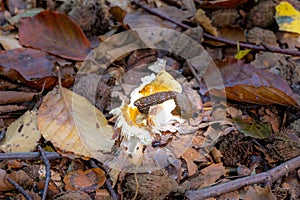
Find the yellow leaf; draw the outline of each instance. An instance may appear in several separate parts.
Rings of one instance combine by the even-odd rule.
[[[203,9],[198,9],[200,10],[197,10],[197,12],[195,16],[195,20],[202,26],[204,30],[208,32],[214,36],[217,36],[218,34],[218,32],[216,28],[211,24],[211,20],[206,16],[205,11],[201,10]]]
[[[55,89],[46,95],[39,110],[38,117],[38,126],[44,138],[52,142],[54,146],[64,151],[72,152],[75,154],[94,158],[103,162],[108,157],[103,154],[106,153],[110,154],[111,149],[114,144],[114,140],[111,139],[114,132],[112,127],[108,123],[104,115],[85,98],[65,88],[60,89]]]
[[[300,34],[300,12],[295,9],[290,3],[286,2],[281,2],[280,4],[276,6],[276,13],[275,17],[276,21],[279,26],[279,30],[283,31],[292,32]]]
[[[38,131],[37,124],[37,112],[35,111],[27,111],[27,112],[9,126],[7,130],[6,135],[3,141],[1,141],[0,145],[0,149],[5,152],[28,152],[34,150],[41,136],[40,132]]]
[[[251,49],[246,49],[244,50],[240,50],[235,56],[236,59],[240,60],[246,56],[250,51],[251,53]]]

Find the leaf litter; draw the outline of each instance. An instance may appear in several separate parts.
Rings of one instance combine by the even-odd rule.
[[[91,84],[98,88],[100,96],[86,95],[83,88],[81,95],[88,97],[89,101],[65,88],[53,88],[57,81],[54,67],[58,58],[42,51],[59,56],[60,64],[64,58],[80,62],[90,50],[87,40],[76,23],[83,28],[86,34],[99,34],[107,32],[107,28],[114,19],[102,14],[108,11],[108,5],[99,5],[98,10],[103,18],[103,29],[93,32],[97,20],[90,20],[91,24],[87,26],[79,20],[87,16],[76,15],[93,4],[83,4],[80,12],[76,11],[79,3],[89,1],[77,1],[71,11],[64,10],[74,21],[62,14],[49,11],[45,11],[32,18],[23,18],[19,27],[20,41],[21,45],[34,47],[43,51],[28,49],[15,49],[12,57],[27,51],[37,51],[36,55],[41,54],[44,60],[50,58],[49,64],[42,63],[31,67],[36,70],[22,69],[23,60],[17,60],[21,65],[10,64],[5,57],[9,51],[3,51],[3,70],[2,74],[15,90],[19,83],[25,87],[15,91],[4,91],[20,95],[15,102],[2,98],[4,106],[20,107],[26,110],[33,107],[19,104],[25,101],[36,102],[33,98],[45,82],[47,93],[37,106],[39,108],[38,125],[43,137],[39,142],[44,146],[50,145],[52,150],[60,152],[65,157],[51,162],[52,172],[58,174],[58,181],[48,188],[48,197],[54,198],[91,199],[111,196],[106,191],[111,191],[109,185],[103,186],[104,173],[109,173],[114,180],[113,185],[119,194],[126,198],[157,199],[173,199],[184,198],[186,191],[197,190],[204,187],[213,188],[215,184],[232,179],[241,174],[241,167],[247,169],[246,175],[263,172],[299,155],[299,127],[297,123],[299,104],[299,97],[290,89],[289,84],[296,86],[299,81],[296,74],[298,69],[297,58],[284,55],[284,62],[289,63],[290,74],[282,67],[286,65],[278,62],[275,68],[270,58],[264,59],[255,51],[249,52],[238,61],[233,58],[241,49],[209,42],[206,40],[202,43],[215,59],[229,58],[222,61],[216,61],[224,80],[224,88],[216,87],[214,91],[206,89],[204,85],[199,86],[194,72],[177,57],[158,50],[151,52],[137,50],[122,57],[106,69],[108,76],[103,79],[89,79],[93,83],[86,82],[86,89]],[[118,156],[124,135],[123,131],[117,128],[113,129],[116,119],[110,115],[111,107],[110,103],[112,89],[129,69],[137,69],[139,65],[144,67],[155,61],[156,57],[167,59],[167,66],[182,73],[190,83],[186,86],[180,81],[183,91],[191,90],[187,96],[192,96],[192,102],[201,114],[195,118],[190,120],[180,133],[173,135],[169,133],[160,135],[159,140],[151,140],[146,149],[143,145],[133,145],[140,142],[138,137],[128,137],[127,146],[120,152],[127,152],[123,156]],[[292,45],[287,39],[276,40],[275,30],[268,27],[275,24],[275,2],[268,4],[263,2],[235,1],[227,0],[199,4],[200,1],[176,2],[168,1],[143,2],[163,15],[173,16],[174,9],[183,14],[178,21],[184,19],[186,23],[196,25],[200,23],[205,30],[203,23],[191,18],[197,11],[204,14],[211,30],[217,35],[231,38],[240,28],[238,40],[251,42],[279,47],[278,43]],[[104,167],[108,171],[104,172],[92,165],[88,159],[95,158],[99,167],[113,156],[130,159],[128,152],[133,152],[137,155],[134,165],[143,160],[145,155],[153,158],[152,152],[168,149],[185,152],[175,154],[164,169],[145,173],[131,174],[122,168],[127,165],[116,161],[117,170]],[[276,187],[250,186],[221,195],[227,198],[272,198],[289,193],[293,197],[297,198],[297,177],[291,173],[286,177]],[[142,15],[125,1],[126,6],[119,4],[128,12],[122,15],[117,27],[129,29],[139,26],[155,25],[179,29],[173,24],[151,14],[143,14],[145,20],[134,20]],[[178,104],[176,94],[172,93],[154,93],[144,99],[137,98],[133,102],[151,102],[145,106],[140,104],[136,111],[154,118],[162,113],[153,110],[165,109],[164,105],[172,101]],[[38,25],[34,29],[32,21],[43,20],[41,16],[63,19],[59,22],[69,24],[80,35],[74,40],[51,24],[47,27]],[[229,100],[226,104],[222,102],[213,107],[208,93],[218,95],[218,89],[225,89]],[[146,75],[140,74],[133,77],[134,84],[121,84],[127,96],[139,86],[140,79]],[[41,46],[31,39],[37,34],[36,38],[56,38],[59,44],[53,44],[43,41]],[[31,34],[29,30],[40,30],[40,28],[64,37],[57,38],[47,34],[41,35],[37,32]],[[226,120],[221,120],[214,112],[218,113],[220,108],[226,109]],[[32,182],[27,180],[16,181],[26,189],[31,188]],[[67,71],[67,88],[73,84],[72,72]],[[244,27],[251,27],[251,38],[246,38],[243,32]],[[155,157],[158,163],[164,161],[165,151]],[[266,44],[259,32],[271,34]],[[280,73],[288,82],[283,81],[278,75],[271,74],[279,68]],[[15,188],[7,183],[2,191],[11,191]],[[260,16],[258,11],[267,7],[268,12],[264,16]],[[101,171],[100,176],[95,179],[96,174],[90,175],[92,170]],[[37,180],[40,185],[44,186],[42,178],[37,176],[32,180]],[[260,63],[274,68],[266,72]],[[222,13],[223,23],[215,21],[220,18],[218,12]],[[209,148],[203,148],[203,144],[214,146],[213,150]],[[38,193],[26,190],[32,197]],[[23,92],[28,92],[31,96],[24,98]],[[29,151],[34,150],[37,143],[33,143]],[[255,63],[259,56],[264,60],[259,63]],[[72,178],[62,183],[62,177]],[[73,1],[66,1],[65,5],[70,6]],[[34,61],[29,64],[36,62],[38,58],[29,56]],[[6,133],[9,139],[17,138]],[[261,135],[261,130],[265,130],[267,135]],[[22,36],[31,37],[27,42]],[[131,22],[123,20],[127,18],[132,17]],[[182,115],[182,111],[178,109],[176,114]],[[35,69],[44,69],[46,74]],[[102,87],[109,92],[103,94]],[[20,123],[16,129],[23,129]],[[177,45],[187,46],[177,41]],[[203,76],[211,76],[209,71]],[[19,166],[20,172],[26,168]],[[75,188],[82,191],[71,192]],[[27,74],[30,70],[36,75]],[[91,113],[97,117],[92,120]],[[196,92],[200,87],[201,95]],[[154,120],[151,125],[159,124]],[[222,130],[216,131],[221,124]],[[3,162],[3,167],[10,166]],[[101,108],[102,114],[95,106]],[[65,38],[68,44],[60,39]],[[228,27],[225,34],[223,28]],[[297,10],[297,4],[292,2]],[[182,144],[192,144],[186,147]],[[100,84],[93,84],[98,80]],[[252,65],[247,64],[253,61]]]

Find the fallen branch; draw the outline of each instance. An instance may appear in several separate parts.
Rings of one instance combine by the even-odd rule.
[[[42,157],[43,161],[45,165],[46,176],[44,189],[43,191],[42,200],[45,200],[47,195],[47,192],[51,176],[50,168],[51,168],[49,160],[48,160],[44,151],[42,147],[39,144],[38,148]]]
[[[32,199],[29,195],[23,188],[24,187],[22,187],[16,182],[12,179],[8,177],[6,177],[6,178],[10,184],[14,185],[17,190],[22,193],[22,194],[25,198],[27,200],[32,200]]]
[[[39,152],[21,152],[17,153],[0,153],[0,160],[14,160],[18,159],[23,160],[32,160],[39,159],[41,155]],[[62,156],[55,152],[45,152],[45,157],[49,160],[51,160],[61,158],[61,157]]]
[[[235,46],[239,45],[241,47],[254,50],[261,51],[266,51],[270,52],[283,54],[295,56],[300,56],[300,51],[295,50],[283,49],[274,47],[266,46],[261,46],[250,44],[240,42],[218,37],[213,36],[207,33],[203,33],[203,36],[208,39],[224,43]],[[191,28],[191,27],[181,22],[179,22],[171,18],[170,17],[160,13],[153,9],[141,3],[136,0],[132,2],[139,7],[140,7],[148,12],[173,23],[184,29],[188,29]]]
[[[201,189],[197,190],[190,190],[185,193],[186,197],[191,200],[200,200],[212,197],[215,197],[220,195],[226,193],[236,190],[245,186],[254,184],[259,183],[264,183],[269,186],[275,181],[281,177],[296,169],[300,167],[300,156],[298,156],[266,172],[261,173],[231,181],[206,188]]]

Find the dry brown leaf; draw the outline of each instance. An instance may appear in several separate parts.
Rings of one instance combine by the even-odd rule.
[[[194,175],[197,171],[198,170],[198,166],[193,162],[195,161],[199,161],[197,162],[201,161],[200,153],[196,150],[192,148],[188,148],[186,152],[182,155],[182,158],[186,161],[188,170],[188,175],[190,176]]]
[[[201,170],[199,176],[196,177],[190,180],[191,186],[192,189],[196,189],[203,188],[215,183],[215,181],[225,174],[225,168],[222,163],[217,163],[219,164],[213,164]]]
[[[37,112],[35,111],[28,111],[9,126],[6,133],[4,140],[1,141],[0,145],[0,149],[5,152],[26,152],[34,150],[41,136],[41,135],[37,127]]]
[[[264,188],[258,187],[260,186],[256,186],[254,187],[250,186],[247,192],[244,197],[245,200],[253,200],[251,199],[260,200],[272,200],[276,199],[276,198],[269,187]]]
[[[6,176],[8,176],[16,182],[23,187],[27,187],[32,185],[33,184],[33,180],[22,170],[17,171],[13,171],[12,173],[8,175],[5,170],[0,169],[0,191],[5,191],[14,190],[15,188],[14,186],[10,184],[6,178]]]
[[[64,151],[69,151],[75,154],[95,158],[103,162],[106,158],[103,153],[110,153],[114,142],[111,138],[114,132],[112,127],[108,123],[104,115],[85,98],[65,88],[57,89],[56,88],[48,93],[45,97],[38,113],[38,126],[41,133],[45,139],[51,141],[55,146]]]
[[[200,9],[199,10],[198,9],[194,18],[195,18],[195,19],[203,28],[205,30],[214,36],[217,36],[218,34],[218,32],[216,28],[211,24],[211,20],[207,17],[204,10]]]
[[[105,173],[102,169],[98,168],[93,168],[84,171],[82,170],[75,170],[68,173],[64,178],[64,183],[66,184],[65,189],[68,190],[78,190],[90,193],[91,192],[93,192],[98,188],[103,186],[106,180]]]
[[[59,193],[52,198],[52,199],[59,200],[69,200],[73,199],[80,200],[92,200],[92,199],[87,193],[80,191],[66,191],[68,192],[63,192]]]

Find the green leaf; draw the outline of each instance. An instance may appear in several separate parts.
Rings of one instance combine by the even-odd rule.
[[[270,124],[266,123],[251,123],[247,122],[242,119],[238,118],[234,118],[233,121],[234,124],[240,132],[242,132],[245,136],[249,136],[254,138],[263,139],[269,137],[271,133],[271,129]]]

